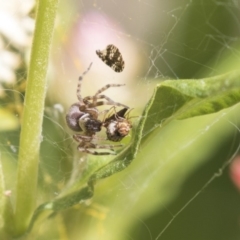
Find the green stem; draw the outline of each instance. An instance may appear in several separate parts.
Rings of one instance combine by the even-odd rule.
[[[24,233],[28,227],[31,218],[36,204],[36,200],[38,172],[39,152],[41,139],[44,105],[47,82],[46,78],[48,62],[56,15],[57,12],[58,0],[39,0],[38,4],[35,29],[32,48],[27,82],[22,125],[21,129],[19,153],[18,167],[16,191],[15,225],[15,232],[14,234],[18,236]]]

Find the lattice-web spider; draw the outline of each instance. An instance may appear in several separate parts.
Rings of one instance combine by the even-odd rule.
[[[98,90],[93,96],[89,96],[82,98],[81,93],[81,88],[83,77],[87,74],[93,64],[91,63],[88,68],[79,78],[77,89],[77,97],[79,102],[72,104],[66,116],[66,120],[68,127],[74,131],[78,132],[82,132],[82,134],[74,134],[73,137],[79,143],[78,148],[79,151],[89,153],[95,155],[106,155],[115,154],[113,148],[123,146],[121,145],[107,145],[109,144],[101,145],[94,143],[94,140],[97,140],[96,133],[100,131],[103,123],[99,120],[99,116],[102,112],[97,109],[98,106],[106,105],[121,106],[127,109],[129,108],[127,106],[120,103],[115,102],[111,99],[105,95],[100,94],[111,87],[119,87],[125,84],[108,84]],[[92,149],[109,149],[113,152],[97,152]]]

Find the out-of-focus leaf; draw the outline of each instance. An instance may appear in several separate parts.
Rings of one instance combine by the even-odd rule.
[[[0,108],[0,131],[5,131],[16,130],[18,128],[19,124],[18,120],[8,109]]]
[[[3,215],[5,210],[6,204],[6,196],[4,195],[5,189],[5,182],[3,173],[2,169],[2,165],[1,160],[0,158],[0,222],[2,223],[4,223]],[[3,226],[5,224],[2,224],[2,225]]]

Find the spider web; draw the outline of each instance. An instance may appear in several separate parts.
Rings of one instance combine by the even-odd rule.
[[[109,89],[106,93],[110,98],[134,108],[132,115],[141,117],[141,111],[152,94],[155,85],[165,79],[188,79],[214,76],[238,68],[240,60],[239,43],[240,37],[239,2],[235,0],[223,1],[160,0],[130,1],[114,1],[94,0],[68,1],[60,0],[59,14],[51,57],[51,67],[49,75],[49,85],[43,129],[39,178],[39,203],[48,201],[59,195],[66,184],[71,185],[76,177],[81,175],[84,169],[92,167],[96,163],[89,162],[76,151],[76,144],[72,138],[72,132],[67,129],[65,122],[65,110],[77,100],[76,95],[77,78],[93,62],[90,72],[83,79],[82,96],[93,95],[100,87],[110,83],[127,85],[123,87]],[[159,159],[159,168],[153,171],[150,166],[151,159],[155,159],[157,153],[140,151],[138,161],[134,161],[130,167],[121,173],[103,181],[97,185],[95,196],[91,204],[84,211],[81,207],[62,214],[62,218],[58,216],[59,226],[64,226],[58,236],[66,235],[68,239],[77,239],[79,232],[76,226],[81,225],[82,239],[102,239],[114,239],[106,225],[109,217],[116,222],[109,226],[115,230],[115,239],[237,239],[240,233],[239,220],[239,193],[230,179],[229,167],[237,156],[240,145],[239,123],[239,105],[212,116],[200,117],[192,121],[187,119],[181,126],[182,130],[175,122],[164,131],[161,137],[154,140],[162,147]],[[187,162],[178,171],[183,171],[197,159],[202,158],[202,164],[198,164],[191,173],[181,179],[176,178],[173,182],[179,189],[168,196],[168,190],[176,186],[164,186],[165,191],[159,192],[165,195],[158,196],[158,175],[164,175],[166,166],[176,159],[190,145],[193,149],[192,154],[185,156]],[[18,148],[18,132],[5,132],[0,137],[1,157],[4,161],[4,165],[11,174],[7,175],[8,189],[14,189],[15,176]],[[115,44],[120,50],[126,65],[122,73],[116,73],[99,59],[95,53],[96,49],[102,49],[109,44]],[[175,145],[175,151],[168,147],[163,141]],[[22,78],[27,74],[19,72],[18,79]],[[143,194],[135,195],[136,189]],[[61,239],[55,236],[51,239]],[[201,138],[207,134],[208,138]],[[142,196],[138,200],[135,196]],[[126,214],[122,218],[121,212]],[[129,142],[129,137],[124,144]]]

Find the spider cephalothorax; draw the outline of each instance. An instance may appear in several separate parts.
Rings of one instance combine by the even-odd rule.
[[[115,152],[96,152],[91,149],[109,149],[113,151],[113,147],[118,147],[120,146],[104,145],[99,145],[93,142],[96,138],[95,134],[100,131],[103,124],[99,117],[100,113],[97,107],[99,106],[106,105],[121,106],[127,109],[129,108],[127,106],[120,103],[115,102],[111,99],[101,93],[111,87],[117,87],[125,85],[123,84],[108,84],[102,88],[97,91],[95,95],[82,98],[81,93],[81,84],[84,76],[90,69],[92,64],[91,63],[87,70],[79,77],[79,81],[77,89],[77,97],[79,102],[72,104],[66,116],[66,121],[69,128],[74,131],[79,132],[83,132],[80,134],[76,134],[72,137],[79,143],[78,150],[82,152],[85,152],[96,155],[104,155],[115,154]]]
[[[123,109],[115,113],[109,117],[104,120],[103,125],[106,129],[107,139],[111,141],[117,142],[122,140],[124,137],[128,135],[132,127],[132,125],[127,116],[126,115],[127,110],[128,112],[128,108],[123,108]]]

